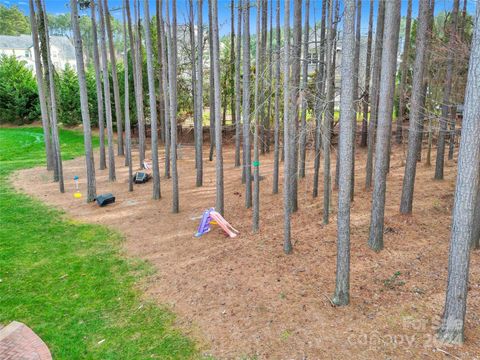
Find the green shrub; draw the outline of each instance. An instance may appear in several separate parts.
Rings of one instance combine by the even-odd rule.
[[[26,67],[26,62],[17,60],[14,56],[0,56],[0,123],[11,123],[20,125],[32,122],[40,118],[40,112],[36,81],[34,75],[31,70]]]

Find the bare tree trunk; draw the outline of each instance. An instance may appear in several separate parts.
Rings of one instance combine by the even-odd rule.
[[[422,104],[423,80],[425,68],[425,55],[428,50],[427,41],[430,9],[428,0],[420,0],[419,7],[419,17],[417,30],[416,47],[416,55],[414,64],[413,83],[411,103],[411,111],[409,132],[408,149],[402,192],[400,208],[400,212],[404,214],[412,213],[412,209],[414,186],[417,158],[418,144],[421,139],[418,135],[420,130],[420,124],[422,108]]]
[[[367,43],[366,63],[365,72],[365,78],[363,98],[363,112],[362,125],[360,147],[367,147],[368,125],[368,114],[370,98],[370,79],[371,71],[372,49],[372,43],[373,13],[374,7],[373,0],[370,0],[369,19],[369,23]]]
[[[117,153],[120,157],[124,155],[123,134],[123,116],[121,106],[120,94],[118,80],[116,64],[116,59],[114,46],[112,29],[109,9],[108,8],[108,0],[104,0],[104,6],[106,23],[106,27],[108,39],[109,48],[112,73],[112,77],[114,96],[115,106],[115,110],[117,129]]]
[[[367,140],[367,152],[366,175],[366,180],[365,187],[367,190],[372,188],[373,164],[373,154],[375,143],[375,132],[377,124],[378,105],[381,71],[382,45],[384,29],[385,5],[385,1],[380,1],[378,7],[378,11],[376,29],[375,48],[374,52],[372,76],[372,90],[370,100],[371,104]]]
[[[51,106],[51,126],[53,146],[54,153],[60,192],[64,194],[64,184],[62,160],[57,121],[58,116],[57,115],[56,92],[54,80],[54,70],[51,58],[49,30],[48,29],[48,19],[44,5],[44,3],[40,13],[43,17],[43,21],[45,34],[45,45],[46,49],[48,70]]]
[[[108,152],[109,166],[108,164],[109,176],[109,181],[116,181],[115,166],[115,159],[113,143],[114,142],[113,135],[112,115],[111,108],[111,100],[108,69],[108,61],[106,44],[105,33],[105,25],[102,1],[100,0],[98,3],[99,16],[100,22],[100,46],[102,58],[101,64],[102,64],[103,79],[106,116],[107,130]]]
[[[447,287],[444,313],[442,322],[437,336],[441,341],[449,343],[462,343],[464,339],[464,328],[468,289],[468,280],[470,256],[470,245],[475,218],[475,204],[478,191],[480,168],[480,123],[477,118],[480,111],[480,59],[480,7],[477,3],[471,51],[465,100],[464,115],[462,127],[462,136],[458,159],[458,171],[456,183],[452,230],[449,255]]]
[[[158,64],[158,77],[159,89],[157,98],[158,100],[158,117],[159,123],[160,141],[165,144],[165,95],[166,95],[163,91],[163,78],[162,73],[164,64],[162,60],[163,53],[162,40],[161,36],[162,32],[162,13],[161,4],[160,0],[156,0],[156,14],[155,18],[156,22],[157,48],[157,55],[156,60]]]
[[[162,52],[161,56],[163,64],[161,70],[162,81],[165,104],[164,115],[165,119],[164,123],[165,141],[164,145],[165,147],[165,177],[170,179],[170,149],[171,145],[170,134],[170,93],[168,89],[169,85],[168,73],[169,69],[168,67],[167,50],[166,38],[168,37],[165,33],[165,24],[163,18],[162,12],[163,6],[163,2],[164,1],[160,0],[159,6],[160,8],[159,12],[160,20],[160,32]]]
[[[209,99],[210,106],[209,111],[209,128],[210,144],[209,161],[213,161],[213,156],[215,144],[215,119],[214,115],[215,113],[214,90],[214,79],[213,72],[214,74],[213,61],[213,54],[212,31],[212,16],[211,14],[212,10],[211,5],[211,1],[208,1],[209,30],[208,38],[209,44],[209,61],[210,65],[209,84],[210,84]]]
[[[275,118],[274,131],[274,158],[273,181],[273,194],[278,194],[279,170],[279,141],[280,121],[279,106],[280,108],[279,99],[279,91],[275,91],[274,118]],[[278,90],[280,86],[280,70],[281,66],[280,62],[281,42],[280,15],[280,0],[276,0],[276,50],[275,73],[275,86]]]
[[[451,110],[450,131],[449,151],[448,156],[448,160],[453,160],[455,141],[456,129],[455,131],[456,123],[456,107],[452,107]]]
[[[191,61],[191,75],[192,97],[192,108],[194,124],[194,143],[197,144],[197,137],[203,135],[197,133],[198,127],[196,122],[200,121],[197,115],[197,110],[198,106],[197,104],[198,98],[196,94],[197,90],[196,83],[196,78],[197,74],[196,69],[196,61],[195,40],[194,17],[195,19],[194,11],[193,0],[188,0],[189,12],[189,26]],[[195,155],[195,168],[199,167],[198,166],[198,156]],[[197,151],[197,148],[194,149]]]
[[[212,37],[213,53],[213,66],[214,92],[215,114],[215,138],[216,160],[216,211],[223,215],[224,213],[224,191],[223,168],[222,139],[222,127],[220,113],[220,63],[219,44],[217,0],[209,0],[212,11],[211,12],[212,31],[210,35]]]
[[[437,143],[437,154],[434,179],[443,180],[445,149],[445,139],[447,130],[450,104],[450,96],[452,87],[453,71],[457,23],[459,4],[459,0],[454,0],[450,29],[448,49],[447,70],[443,92],[442,111],[440,121],[439,137]]]
[[[341,71],[342,81],[341,90],[339,146],[340,167],[337,224],[338,231],[337,242],[337,260],[336,283],[335,293],[332,300],[335,305],[339,306],[348,305],[349,299],[350,249],[350,220],[352,161],[353,161],[353,146],[352,129],[356,121],[356,116],[355,101],[357,88],[351,85],[355,80],[355,62],[358,61],[355,57],[356,48],[355,29],[355,0],[345,0],[344,5],[342,52],[342,62]]]
[[[133,176],[132,163],[131,140],[131,126],[130,122],[129,83],[128,50],[127,18],[126,15],[126,3],[130,0],[123,0],[123,21],[124,43],[124,102],[125,110],[124,108],[125,120],[125,138],[126,164],[128,167],[128,176],[129,192],[133,191]]]
[[[203,13],[202,9],[203,5],[203,0],[199,0],[197,20],[198,21],[197,30],[198,63],[197,68],[198,73],[197,78],[197,119],[198,119],[196,124],[197,128],[197,136],[195,144],[196,148],[196,159],[197,169],[196,186],[203,186],[203,21],[202,17]]]
[[[95,201],[96,195],[95,168],[94,163],[91,133],[90,117],[88,105],[88,98],[85,72],[83,55],[82,42],[78,20],[79,16],[78,15],[77,0],[70,0],[71,16],[72,28],[74,40],[76,61],[80,95],[81,110],[83,127],[87,177],[87,202]]]
[[[385,25],[383,41],[383,48],[381,65],[382,69],[379,92],[378,117],[378,123],[375,154],[375,180],[373,189],[370,234],[368,242],[369,247],[377,252],[383,249],[384,218],[386,190],[386,180],[388,168],[389,146],[391,139],[392,118],[395,88],[395,75],[397,66],[397,56],[400,21],[400,2],[394,1],[387,1],[385,7]]]
[[[241,155],[240,151],[241,135],[241,89],[241,70],[240,66],[241,60],[241,39],[242,31],[241,27],[242,15],[242,7],[241,0],[239,0],[237,14],[237,44],[235,49],[236,53],[235,62],[235,167],[241,167]]]
[[[252,228],[253,232],[257,232],[259,228],[259,216],[260,194],[259,169],[259,137],[260,117],[263,110],[262,97],[261,92],[263,91],[261,78],[263,77],[263,48],[265,44],[263,42],[263,34],[261,26],[261,19],[263,18],[262,9],[265,5],[264,1],[260,0],[256,0],[256,45],[255,76],[255,87],[254,100],[255,104],[254,129],[254,156],[253,163],[254,173],[253,196],[253,224]]]
[[[284,146],[285,150],[284,169],[284,180],[283,184],[284,190],[284,240],[283,249],[286,254],[290,254],[293,250],[291,239],[291,225],[290,220],[292,209],[292,166],[293,168],[292,160],[294,160],[291,155],[293,151],[292,147],[294,140],[292,137],[292,130],[295,126],[293,117],[290,111],[291,101],[289,92],[290,90],[290,9],[290,1],[285,1],[284,34],[284,105]]]
[[[265,139],[262,145],[263,145],[264,152],[268,153],[270,152],[271,134],[271,118],[273,87],[272,77],[273,73],[273,0],[270,0],[270,21],[269,44],[269,48],[268,52],[269,56],[268,63],[268,75],[267,82],[268,94],[267,115],[264,122],[265,132]],[[266,35],[267,29],[265,29],[265,39]],[[265,49],[266,52],[266,46]]]
[[[95,75],[96,87],[97,105],[98,117],[99,139],[99,169],[103,171],[106,167],[105,140],[105,124],[104,103],[102,86],[102,82],[100,60],[100,56],[98,48],[98,44],[97,33],[98,33],[96,21],[95,1],[90,1],[91,13],[92,30],[93,48],[93,52]]]
[[[269,121],[265,115],[266,83],[265,85],[266,73],[266,62],[267,40],[267,36],[268,4],[268,0],[261,1],[261,5],[262,9],[261,16],[261,55],[260,53],[261,61],[260,60],[261,65],[259,83],[259,90],[260,88],[259,97],[260,106],[258,114],[260,115],[259,124],[260,138],[261,144],[259,144],[261,154],[265,154],[266,134],[266,129],[268,125]]]
[[[320,165],[320,155],[322,143],[322,114],[325,114],[324,108],[326,103],[325,100],[325,80],[326,76],[325,67],[325,46],[326,48],[325,39],[325,32],[326,26],[325,26],[327,6],[326,7],[328,0],[322,0],[321,32],[320,37],[320,51],[318,71],[316,82],[317,96],[315,103],[315,119],[316,123],[315,132],[315,152],[314,167],[313,190],[313,196],[315,199],[318,195],[318,185]]]
[[[45,94],[43,78],[43,71],[40,59],[40,53],[38,33],[33,0],[29,0],[30,17],[30,21],[32,33],[32,41],[34,53],[35,65],[35,72],[36,76],[39,100],[42,120],[42,124],[47,164],[47,170],[52,170],[54,165],[54,156],[51,139],[47,105]]]
[[[405,116],[405,111],[406,103],[405,90],[407,78],[408,70],[408,63],[410,47],[411,16],[412,14],[412,0],[408,0],[407,12],[405,30],[404,48],[403,49],[402,62],[400,72],[401,70],[401,77],[399,89],[399,110],[398,117],[396,121],[396,143],[401,145],[403,138],[403,124]]]
[[[300,60],[301,56],[302,38],[302,0],[294,0],[293,3],[294,7],[293,26],[293,50],[291,82],[290,89],[292,112],[294,116],[294,126],[290,135],[293,139],[292,148],[293,153],[291,181],[292,181],[292,212],[296,212],[298,209],[298,179],[297,175],[298,171],[298,151],[297,138],[299,130],[299,105],[301,69],[301,64]]]
[[[252,192],[251,169],[250,123],[250,29],[249,20],[250,6],[248,1],[242,1],[242,7],[244,8],[243,25],[244,32],[243,39],[243,144],[244,162],[246,190],[245,195],[245,204],[246,208],[250,208],[252,205]]]
[[[236,66],[235,59],[235,15],[234,17],[235,11],[235,0],[231,0],[231,27],[230,40],[231,44],[230,55],[230,73],[228,78],[230,79],[231,97],[230,101],[231,113],[231,117],[232,124],[233,126],[237,118],[236,115],[235,88],[235,69],[236,71],[235,64]],[[227,106],[224,107],[224,114],[226,111]],[[224,78],[227,79],[227,77]]]
[[[149,5],[148,0],[144,0],[144,23],[146,47],[147,71],[149,93],[151,136],[151,146],[152,166],[153,188],[152,198],[157,199],[161,198],[160,180],[158,154],[158,143],[157,112],[155,88],[155,79],[153,59],[153,53],[151,37],[150,22]]]
[[[178,182],[177,159],[177,76],[177,17],[176,0],[172,0],[172,27],[169,26],[170,19],[168,1],[166,1],[167,17],[168,25],[167,23],[168,33],[167,41],[169,60],[169,80],[170,108],[171,136],[170,134],[171,144],[170,156],[171,158],[172,186],[172,213],[179,213],[179,195]]]
[[[135,67],[136,89],[136,100],[137,118],[139,138],[139,155],[140,167],[144,169],[145,151],[145,126],[144,105],[143,82],[143,73],[142,69],[143,65],[143,58],[141,50],[141,39],[139,12],[137,0],[134,0],[134,13],[136,36],[134,39],[134,53],[136,66]]]
[[[327,25],[327,39],[326,62],[326,109],[323,120],[323,144],[324,160],[323,203],[323,223],[328,225],[329,221],[331,185],[331,162],[330,155],[331,135],[333,118],[334,116],[332,103],[334,102],[334,78],[335,68],[333,60],[334,44],[334,30],[333,26],[334,10],[334,0],[329,0],[329,7]]]
[[[308,68],[309,28],[309,14],[310,0],[306,0],[305,7],[304,44],[304,48],[302,70],[302,75],[300,87],[301,107],[301,125],[299,143],[300,152],[299,157],[299,169],[298,171],[300,179],[305,177],[306,152],[307,134],[307,124],[306,119],[308,106],[307,93]]]

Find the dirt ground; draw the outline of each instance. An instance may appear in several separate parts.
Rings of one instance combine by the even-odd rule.
[[[13,177],[16,188],[66,211],[70,216],[81,221],[106,225],[126,235],[125,249],[128,254],[149,261],[157,271],[144,286],[146,297],[167,305],[178,315],[179,327],[200,342],[204,354],[211,354],[220,359],[246,358],[273,359],[336,359],[449,358],[480,359],[480,251],[474,251],[471,257],[470,282],[466,320],[466,343],[462,346],[446,346],[435,342],[435,331],[443,310],[456,162],[446,162],[445,181],[433,181],[433,167],[427,168],[423,162],[418,165],[413,216],[401,216],[398,211],[402,184],[404,149],[394,146],[387,189],[385,249],[377,254],[367,247],[370,218],[371,193],[364,190],[366,150],[358,149],[356,157],[357,171],[355,200],[352,206],[351,227],[351,305],[335,309],[330,301],[335,285],[336,243],[336,194],[335,190],[330,225],[322,226],[322,197],[311,198],[313,157],[309,152],[307,177],[299,181],[299,210],[293,217],[294,252],[287,256],[282,252],[283,230],[283,197],[272,193],[273,153],[261,157],[260,173],[266,177],[261,183],[261,231],[257,234],[252,234],[252,210],[244,208],[244,187],[241,183],[241,169],[233,167],[233,147],[226,147],[224,154],[225,190],[225,218],[242,233],[237,239],[226,238],[219,228],[200,238],[193,237],[203,210],[215,205],[215,162],[209,162],[205,146],[204,187],[195,188],[194,153],[192,146],[183,146],[179,160],[180,214],[171,214],[171,180],[161,176],[162,200],[151,200],[152,184],[136,185],[132,193],[127,192],[127,169],[122,158],[116,158],[118,182],[108,183],[108,170],[97,171],[97,194],[112,192],[116,197],[116,204],[102,208],[74,198],[73,175],[80,175],[80,187],[85,195],[85,170],[83,157],[64,163],[66,194],[60,194],[44,168],[26,169]],[[139,164],[135,153],[134,164]]]

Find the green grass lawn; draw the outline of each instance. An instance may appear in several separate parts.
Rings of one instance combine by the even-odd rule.
[[[45,160],[42,130],[38,128],[0,128],[0,323],[5,324],[13,320],[24,322],[40,335],[49,347],[55,359],[145,359],[150,358],[173,359],[195,358],[199,355],[193,342],[172,328],[174,317],[172,313],[142,299],[138,284],[151,270],[144,262],[128,260],[121,255],[121,235],[104,227],[79,223],[69,219],[66,215],[14,190],[8,182],[8,177],[14,170],[44,164]],[[62,130],[60,134],[63,158],[70,159],[83,154],[83,135],[78,132]]]

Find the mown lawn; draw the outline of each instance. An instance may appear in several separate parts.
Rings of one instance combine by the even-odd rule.
[[[149,267],[144,262],[128,260],[121,255],[120,244],[122,240],[120,235],[104,227],[75,222],[57,210],[50,208],[38,201],[14,191],[8,181],[8,177],[14,170],[45,164],[42,129],[38,128],[1,128],[0,136],[0,324],[6,324],[13,320],[24,322],[35,330],[48,345],[55,359],[145,359],[150,358],[173,359],[195,358],[199,355],[193,342],[172,328],[174,317],[172,313],[142,299],[137,283],[150,272]],[[83,135],[78,132],[61,130],[61,139],[63,158],[68,160],[83,153]]]

